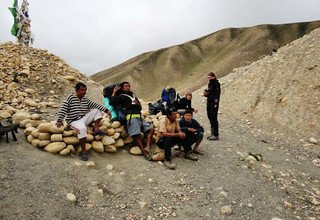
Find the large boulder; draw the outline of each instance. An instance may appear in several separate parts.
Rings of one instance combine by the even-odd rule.
[[[46,151],[52,153],[57,153],[64,149],[66,147],[66,143],[62,142],[54,142],[49,144],[43,149]]]

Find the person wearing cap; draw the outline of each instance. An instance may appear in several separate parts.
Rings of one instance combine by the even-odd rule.
[[[211,71],[208,75],[208,88],[205,90],[203,95],[208,98],[207,99],[207,115],[210,122],[211,128],[211,135],[207,137],[208,140],[212,140],[214,141],[219,139],[219,132],[218,113],[220,97],[221,90],[219,81],[217,80],[216,75],[212,72]]]
[[[154,132],[154,130],[151,124],[142,118],[141,113],[142,107],[138,99],[135,95],[131,90],[130,82],[123,82],[119,85],[115,86],[115,87],[111,96],[109,99],[111,105],[116,106],[122,109],[125,115],[126,121],[126,126],[128,134],[132,137],[134,141],[139,147],[146,159],[153,160],[150,153],[152,137]],[[146,140],[146,144],[143,143],[141,136],[141,132],[145,134]]]
[[[88,160],[85,147],[86,143],[87,131],[87,127],[90,123],[94,122],[94,135],[102,135],[105,133],[99,130],[100,121],[102,117],[101,111],[105,112],[109,114],[108,109],[97,103],[85,97],[87,91],[87,87],[84,83],[78,82],[75,87],[75,94],[70,94],[67,98],[62,104],[58,113],[58,117],[57,119],[56,126],[59,127],[63,126],[63,121],[65,117],[68,125],[73,129],[78,132],[79,143],[82,151],[80,155],[81,159],[85,161]]]

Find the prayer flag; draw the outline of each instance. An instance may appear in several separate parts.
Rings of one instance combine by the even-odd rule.
[[[19,30],[18,26],[18,22],[16,17],[17,15],[18,4],[18,0],[14,0],[13,7],[9,7],[9,9],[11,12],[14,18],[14,23],[11,29],[11,34],[15,36],[17,36],[18,30]]]

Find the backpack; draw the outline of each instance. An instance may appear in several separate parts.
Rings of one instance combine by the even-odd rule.
[[[176,100],[176,90],[173,88],[171,88],[167,91],[168,95],[168,102],[170,105],[174,105],[174,104]]]
[[[179,95],[179,93],[177,93],[177,96],[175,102],[174,100],[174,105],[173,105],[175,109],[179,109],[182,108],[181,99]]]
[[[160,101],[158,101],[154,103],[148,103],[149,107],[149,112],[151,115],[155,115],[160,112],[163,112],[165,110],[165,106],[161,103],[161,99]]]
[[[162,90],[162,94],[161,96],[162,102],[167,102],[167,107],[174,107],[174,106],[176,99],[176,90],[173,88],[169,88],[168,90],[164,89]]]

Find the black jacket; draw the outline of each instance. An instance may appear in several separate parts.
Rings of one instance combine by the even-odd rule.
[[[179,120],[180,130],[185,133],[189,133],[188,128],[193,128],[197,130],[197,132],[204,132],[204,128],[194,119],[193,119],[189,122],[187,121],[183,118],[182,118]]]
[[[188,100],[188,99],[184,97],[180,99],[178,109],[191,109],[193,112],[194,110],[191,106],[191,100]]]
[[[214,80],[210,80],[208,84],[208,89],[207,102],[216,102],[218,104],[220,100],[220,96],[221,90],[219,81],[216,79],[212,79]]]
[[[111,105],[119,109],[121,109],[123,110],[125,115],[130,114],[140,114],[142,108],[138,98],[135,97],[134,93],[130,91],[131,92],[124,93],[124,92],[118,95],[113,97],[111,96],[109,99]]]

